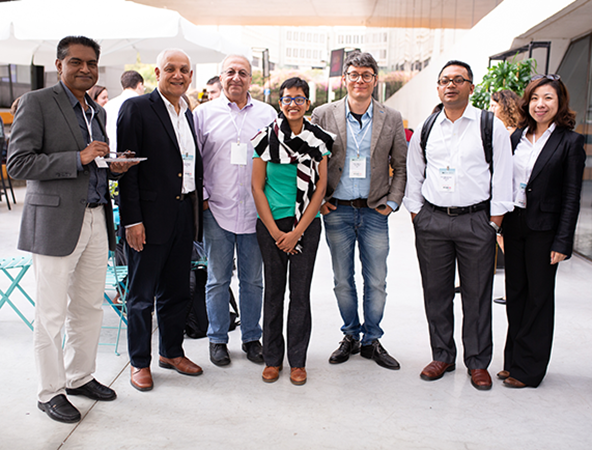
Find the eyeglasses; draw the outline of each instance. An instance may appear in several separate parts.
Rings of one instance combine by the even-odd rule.
[[[235,76],[238,73],[239,77],[245,79],[249,77],[250,75],[247,71],[243,70],[239,70],[238,72],[233,69],[231,68],[222,73],[231,78]]]
[[[534,81],[545,78],[546,79],[553,81],[557,81],[560,80],[560,76],[556,74],[546,74],[548,75],[541,74],[537,74],[532,77],[530,81]]]
[[[441,86],[447,86],[451,81],[455,86],[459,86],[467,82],[472,83],[472,80],[470,80],[466,79],[461,76],[457,76],[453,78],[443,77],[439,79],[438,78],[437,84]]]
[[[281,103],[286,106],[289,106],[293,101],[296,105],[300,106],[304,105],[308,99],[305,97],[300,96],[296,97],[293,97],[285,96],[280,98]]]
[[[360,74],[356,72],[350,72],[346,74],[346,75],[349,80],[353,82],[357,82],[360,78],[366,83],[368,83],[372,81],[376,76],[376,74],[371,73],[367,72]]]

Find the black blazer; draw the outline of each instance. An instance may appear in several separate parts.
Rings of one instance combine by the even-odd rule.
[[[159,93],[155,89],[152,93],[128,99],[121,107],[117,123],[117,149],[135,151],[137,156],[149,158],[131,168],[119,183],[120,197],[120,216],[123,227],[143,222],[146,232],[146,242],[152,244],[162,244],[168,241],[172,234],[182,191],[183,163],[175,132],[165,105]],[[186,115],[196,145],[195,172],[196,195],[194,199],[196,241],[201,241],[202,231],[203,167],[191,112],[188,108]]]
[[[553,132],[536,160],[535,164],[526,188],[526,219],[528,227],[536,231],[546,231],[555,230],[555,238],[550,250],[564,254],[570,257],[572,253],[575,229],[580,206],[580,195],[586,156],[584,149],[584,136],[567,129],[558,127]],[[521,138],[524,129],[517,129],[511,136],[513,153]]]

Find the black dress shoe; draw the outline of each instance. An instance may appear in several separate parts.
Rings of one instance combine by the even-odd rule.
[[[242,350],[247,353],[247,358],[251,361],[255,363],[263,363],[264,361],[262,354],[262,348],[261,344],[258,340],[254,341],[247,342],[242,344]]]
[[[224,366],[229,365],[231,361],[228,350],[226,344],[218,344],[210,342],[209,346],[210,354],[210,359],[212,363],[218,366]]]
[[[65,423],[75,423],[80,421],[81,417],[80,413],[68,400],[65,395],[62,394],[55,396],[47,403],[38,402],[38,408],[47,414],[51,419]]]
[[[374,360],[376,363],[382,367],[393,370],[397,370],[400,369],[400,365],[397,360],[388,354],[388,353],[382,346],[378,340],[374,340],[371,344],[361,346],[361,356],[365,358]]]
[[[339,348],[333,352],[328,361],[332,364],[337,364],[345,362],[348,360],[351,354],[356,354],[360,352],[360,344],[359,340],[355,340],[351,335],[345,335],[344,339],[340,343]]]
[[[66,388],[66,393],[69,395],[80,395],[88,397],[89,399],[101,401],[110,401],[115,400],[117,396],[115,391],[108,387],[101,384],[93,378],[91,381],[82,386],[78,388]]]

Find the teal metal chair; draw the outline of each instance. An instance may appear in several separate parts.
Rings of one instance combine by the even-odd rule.
[[[17,289],[21,293],[30,304],[34,307],[35,303],[20,284],[22,279],[32,264],[32,257],[29,253],[29,255],[3,259],[0,259],[0,271],[12,282],[5,292],[0,289],[0,308],[7,304],[11,307],[29,328],[33,331],[33,320],[28,320],[16,305],[10,297]],[[12,272],[17,272],[14,277]]]

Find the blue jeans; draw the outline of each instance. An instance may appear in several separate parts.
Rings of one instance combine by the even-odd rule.
[[[248,234],[237,234],[226,231],[219,226],[209,209],[204,212],[203,224],[204,228],[204,238],[208,261],[208,277],[206,287],[206,304],[209,322],[207,335],[211,343],[228,344],[228,332],[230,321],[229,301],[230,301],[229,289],[232,276],[234,251],[236,245],[237,253],[237,266],[239,282],[239,300],[242,342],[249,342],[261,339],[262,330],[259,323],[261,315],[263,286],[262,281],[262,260],[257,240],[256,233]]]
[[[389,249],[388,216],[384,216],[371,208],[356,208],[349,206],[337,205],[337,209],[324,216],[325,231],[327,242],[331,252],[334,277],[334,290],[344,324],[341,329],[344,334],[359,339],[359,334],[363,334],[362,345],[370,344],[374,340],[382,337],[383,331],[379,325],[382,319],[386,300],[386,292],[387,258]],[[358,299],[354,276],[354,251],[357,239],[364,283],[363,300],[364,324],[361,326],[358,312]]]

